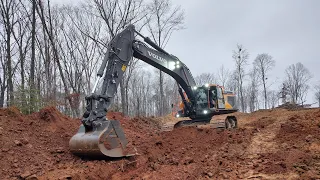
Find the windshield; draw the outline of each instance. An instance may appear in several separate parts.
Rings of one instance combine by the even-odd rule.
[[[197,105],[196,108],[198,109],[202,109],[207,107],[208,106],[207,95],[207,89],[201,88],[202,87],[198,88],[195,91],[195,96]]]

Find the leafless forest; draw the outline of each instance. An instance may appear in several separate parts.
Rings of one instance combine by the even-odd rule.
[[[185,23],[185,11],[179,6],[175,6],[168,0],[153,0],[149,1],[139,0],[95,0],[85,1],[72,5],[56,5],[47,0],[0,0],[0,62],[0,107],[17,106],[25,113],[30,113],[36,111],[45,106],[53,105],[63,112],[74,117],[81,116],[85,105],[84,97],[90,93],[96,76],[96,72],[103,57],[109,40],[128,24],[134,24],[138,30],[142,32],[163,48],[170,42],[170,37],[188,27]],[[320,84],[316,87],[308,84],[313,75],[302,63],[290,64],[285,71],[286,78],[282,80],[284,84],[275,89],[270,88],[271,82],[267,79],[277,64],[272,55],[262,51],[257,57],[250,56],[250,50],[240,43],[235,45],[234,51],[230,50],[230,58],[234,59],[234,64],[229,68],[223,65],[214,68],[212,72],[204,72],[200,74],[194,74],[198,84],[213,83],[222,85],[227,89],[235,92],[238,97],[238,106],[241,111],[248,112],[263,108],[272,108],[277,106],[280,98],[284,101],[302,104],[305,103],[308,92],[313,93],[315,101],[320,104]],[[171,104],[177,104],[179,100],[176,84],[169,76],[154,69],[138,60],[134,60],[130,65],[121,83],[115,99],[113,109],[131,116],[158,116],[167,114],[171,112]]]

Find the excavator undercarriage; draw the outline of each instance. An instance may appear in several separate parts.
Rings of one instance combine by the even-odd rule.
[[[108,48],[103,61],[97,74],[97,80],[92,91],[91,95],[86,97],[86,111],[81,119],[82,124],[76,134],[70,139],[69,144],[71,152],[79,156],[90,157],[122,157],[135,155],[137,151],[128,148],[128,142],[118,120],[107,120],[106,115],[108,110],[113,101],[118,86],[129,63],[133,58],[137,58],[166,73],[176,80],[184,108],[183,116],[193,119],[179,122],[172,127],[195,126],[202,124],[209,124],[213,116],[221,114],[226,114],[236,112],[236,109],[230,109],[226,110],[224,106],[215,106],[215,108],[208,106],[208,100],[212,97],[204,95],[211,89],[205,89],[204,86],[197,89],[195,81],[188,67],[176,57],[163,50],[148,38],[143,36],[135,30],[134,25],[130,25],[114,37],[108,45]],[[237,119],[233,116],[228,116],[223,122],[222,128],[237,128]],[[217,96],[216,103],[224,103],[223,99]],[[136,39],[136,36],[143,38],[144,42]],[[145,43],[151,46],[152,48],[148,47]]]

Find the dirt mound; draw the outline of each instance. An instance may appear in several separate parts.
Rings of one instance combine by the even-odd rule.
[[[275,108],[279,108],[291,110],[300,110],[305,109],[303,108],[309,109],[305,107],[308,107],[312,105],[304,105],[291,103],[287,102],[287,103],[280,105],[277,107]]]
[[[240,151],[229,151],[229,149],[244,149],[249,142],[252,131],[243,129],[239,129],[231,131],[225,131],[213,129],[203,129],[188,127],[182,128],[176,129],[170,132],[163,132],[148,138],[148,140],[139,145],[141,156],[137,160],[137,164],[136,169],[125,174],[118,173],[112,176],[121,175],[122,178],[127,179],[133,177],[136,179],[155,179],[161,177],[161,179],[173,179],[177,178],[182,179],[195,179],[211,177],[219,177],[223,173],[225,168],[232,168],[232,163],[225,160],[232,154],[236,156],[239,155]],[[220,156],[216,155],[222,152],[229,154]]]
[[[0,109],[0,134],[1,138],[0,161],[1,170],[0,179],[5,179],[24,178],[32,175],[39,176],[44,175],[50,179],[57,179],[63,176],[67,176],[77,174],[83,172],[83,177],[93,177],[102,178],[108,176],[118,170],[124,162],[132,162],[126,159],[113,161],[115,164],[110,164],[105,161],[86,161],[74,156],[70,153],[68,145],[70,139],[77,131],[81,123],[79,119],[73,119],[66,116],[61,113],[54,107],[47,107],[35,113],[28,115],[22,115],[16,107]],[[111,112],[106,116],[110,119],[120,120],[130,143],[134,145],[138,144],[145,140],[146,134],[157,130],[157,124],[154,120],[146,118],[135,118],[131,119],[118,112]],[[95,176],[95,173],[89,174],[83,170],[88,167],[92,167],[94,172],[96,163],[99,168],[106,165],[110,167],[111,171],[103,171],[106,173]],[[78,164],[74,169],[70,169],[74,164]]]
[[[39,112],[24,116],[15,108],[1,109],[0,111],[1,143],[0,166],[3,167],[1,172],[0,179],[6,179],[24,176],[41,172],[45,169],[51,168],[58,163],[72,159],[73,157],[68,151],[68,140],[76,131],[79,125],[77,121],[61,114],[59,111],[52,107],[44,108]]]
[[[291,170],[295,171],[301,175],[309,177],[312,172],[319,172],[315,174],[320,175],[320,124],[320,109],[316,110],[310,110],[305,112],[301,111],[300,113],[290,115],[287,122],[281,125],[280,130],[276,137],[276,141],[283,147],[281,155],[285,160],[284,161],[285,165]],[[314,174],[310,177],[314,177]]]
[[[62,120],[67,117],[61,113],[54,107],[50,106],[51,107],[46,107],[42,109],[38,112],[33,114],[34,115],[38,118],[39,118],[46,121],[61,121],[62,118]]]
[[[19,109],[15,107],[10,107],[8,108],[0,108],[0,117],[4,116],[5,117],[14,117],[15,120],[20,120],[21,122],[21,117],[22,115]]]

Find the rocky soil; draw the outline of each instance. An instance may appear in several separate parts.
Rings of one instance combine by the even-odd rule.
[[[127,179],[320,179],[320,109],[309,109],[289,110],[283,109],[263,110],[248,114],[237,113],[239,128],[234,130],[211,129],[204,126],[179,128],[168,132],[162,132],[159,118],[133,118],[123,117],[121,113],[114,112],[108,113],[108,119],[119,119],[130,143],[137,151],[138,155],[128,158],[98,160],[82,159],[71,154],[68,148],[69,139],[76,133],[80,124],[80,120],[67,117],[53,107],[48,107],[30,115],[22,115],[17,108],[0,109],[0,179]],[[165,122],[175,121],[172,119]]]

